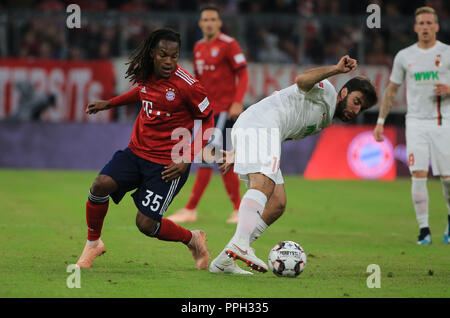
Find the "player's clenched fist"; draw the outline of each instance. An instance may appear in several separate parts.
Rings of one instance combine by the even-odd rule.
[[[98,101],[90,103],[89,103],[86,108],[86,111],[84,111],[88,114],[94,114],[100,111],[109,109],[109,101]]]
[[[356,69],[357,65],[357,60],[351,58],[347,55],[346,55],[342,57],[336,65],[337,71],[341,73],[346,73]]]

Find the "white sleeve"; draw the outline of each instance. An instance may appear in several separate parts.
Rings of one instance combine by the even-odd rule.
[[[326,87],[325,83],[325,80],[322,81],[317,83],[306,93],[305,92],[305,97],[307,97],[310,99],[316,100],[324,95]]]
[[[449,64],[448,65],[448,69],[446,70],[450,71],[450,46],[448,46],[446,52],[445,50],[445,55],[444,59],[441,58],[441,62],[442,64],[442,60],[443,62],[445,58],[445,63]],[[450,83],[446,83],[446,84],[450,84]]]
[[[328,104],[332,105],[334,99],[336,98],[336,91],[334,87],[329,81],[325,79],[315,84],[312,89],[311,89],[305,94],[305,98],[308,98],[314,100],[322,100]]]
[[[403,55],[400,50],[400,52],[395,55],[392,71],[390,78],[390,81],[396,84],[401,85],[403,82],[405,78],[405,71],[403,59]]]

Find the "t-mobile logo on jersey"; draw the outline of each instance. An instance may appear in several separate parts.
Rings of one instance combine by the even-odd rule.
[[[152,108],[153,105],[151,101],[142,100],[142,106],[148,118],[152,117],[149,115],[151,114],[153,110],[152,111],[153,106]]]
[[[153,103],[150,101],[143,100],[142,103],[142,108],[148,118],[152,118],[152,116],[164,116],[170,117],[171,115],[170,113],[162,111],[153,111]],[[151,113],[152,115],[151,117],[150,115]]]
[[[201,75],[203,74],[203,71],[214,71],[215,69],[215,65],[212,64],[210,65],[205,64],[205,61],[203,60],[197,60],[195,61],[196,65],[198,74]]]

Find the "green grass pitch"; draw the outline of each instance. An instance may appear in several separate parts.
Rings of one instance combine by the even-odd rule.
[[[222,298],[300,298],[307,297],[318,298],[439,297],[450,298],[450,246],[442,243],[442,237],[446,224],[447,212],[439,179],[429,179],[428,188],[430,199],[430,222],[433,244],[429,246],[416,246],[418,230],[410,196],[410,179],[391,182],[367,181],[313,181],[290,175],[285,178],[288,201],[286,213],[253,244],[257,256],[266,261],[270,249],[280,240],[293,240],[302,245],[308,256],[306,270],[297,279],[279,278],[271,273],[256,273],[252,276],[218,275],[196,270],[189,250],[181,243],[165,242],[143,236],[135,226],[136,209],[129,194],[118,207],[112,203],[104,224],[102,237],[108,252],[96,260],[92,268],[81,270],[81,288],[68,288],[66,282],[68,275],[67,266],[76,262],[86,241],[85,206],[88,190],[97,172],[14,170],[2,169],[0,173],[0,297],[77,297]],[[207,234],[209,251],[214,259],[234,233],[235,225],[225,224],[232,209],[220,177],[215,174],[199,206],[199,219],[197,223],[183,225],[189,229],[203,229]],[[173,213],[187,202],[195,178],[193,174],[168,209],[166,215]],[[381,270],[381,288],[368,288],[366,282],[370,274],[366,271],[369,264],[378,264]]]

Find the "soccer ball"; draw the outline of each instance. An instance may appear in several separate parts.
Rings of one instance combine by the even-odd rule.
[[[268,262],[270,270],[276,275],[280,277],[285,277],[294,278],[301,274],[305,268],[306,262],[307,257],[302,247],[298,244],[292,241],[283,241],[274,246],[269,253]]]

